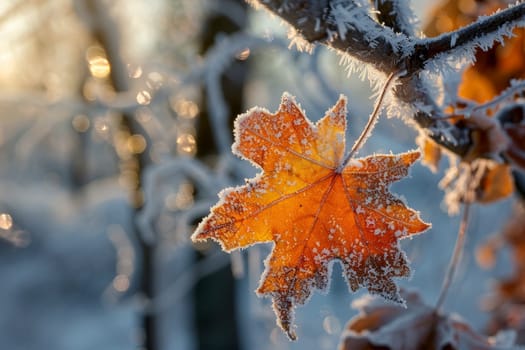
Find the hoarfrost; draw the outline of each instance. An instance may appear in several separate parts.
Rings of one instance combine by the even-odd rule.
[[[450,41],[450,47],[454,47],[456,44],[456,40],[457,42],[458,35],[457,33],[453,33],[451,36]]]
[[[494,44],[498,42],[503,44],[505,37],[514,37],[513,30],[518,27],[525,27],[525,20],[521,17],[520,19],[506,22],[499,27],[497,31],[471,38],[465,42],[457,43],[464,31],[463,27],[452,33],[446,33],[435,38],[427,39],[421,41],[435,42],[450,35],[450,45],[453,49],[437,56],[433,59],[427,62],[425,68],[434,71],[448,70],[451,68],[459,69],[467,63],[469,64],[475,61],[475,52],[478,48],[485,51],[493,47]],[[481,28],[486,26],[490,20],[490,16],[481,16],[471,26],[476,25]],[[521,4],[521,2],[517,2],[513,5],[509,5],[508,9]],[[499,9],[496,13],[501,11]]]

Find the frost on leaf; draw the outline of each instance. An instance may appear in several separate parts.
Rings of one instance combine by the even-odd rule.
[[[396,302],[403,303],[393,278],[410,275],[407,260],[398,245],[398,240],[424,231],[430,226],[421,221],[416,211],[407,208],[403,202],[388,191],[389,185],[407,175],[409,166],[419,158],[418,151],[395,155],[376,155],[350,161],[348,165],[342,167],[345,152],[346,98],[341,97],[334,107],[315,125],[309,121],[292,96],[285,93],[278,111],[273,114],[257,107],[238,117],[235,123],[235,143],[232,151],[261,168],[262,172],[243,186],[226,189],[219,194],[220,201],[200,224],[192,237],[194,241],[213,239],[219,242],[225,251],[247,247],[257,243],[274,242],[273,252],[265,262],[266,269],[257,290],[258,294],[272,297],[278,323],[292,340],[296,338],[293,325],[293,308],[299,304],[304,304],[314,289],[326,290],[328,283],[330,262],[340,260],[350,289],[354,291],[361,287]]]
[[[521,347],[513,346],[516,333],[508,331],[499,332],[495,337],[489,337],[476,333],[470,326],[455,315],[444,315],[436,313],[435,309],[424,304],[418,295],[414,293],[401,293],[407,300],[407,309],[394,305],[387,305],[369,296],[356,301],[354,305],[360,310],[360,314],[351,320],[342,335],[340,350],[415,350],[424,349],[447,350],[503,350],[520,349]]]

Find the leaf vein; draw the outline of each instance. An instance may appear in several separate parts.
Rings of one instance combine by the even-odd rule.
[[[249,129],[245,131],[253,134],[253,135],[258,137],[275,147],[285,151],[297,157],[310,162],[319,166],[327,169],[334,170],[335,168],[323,162],[313,159],[291,149],[283,146],[264,136]]]

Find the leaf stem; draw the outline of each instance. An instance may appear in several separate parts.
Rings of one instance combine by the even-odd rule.
[[[458,232],[458,234],[452,257],[449,264],[447,272],[443,281],[440,294],[437,302],[435,308],[436,312],[439,312],[445,300],[451,283],[453,279],[459,263],[462,254],[465,241],[469,218],[470,206],[471,205],[468,200],[464,205],[463,212]]]
[[[379,116],[379,113],[381,109],[384,98],[387,92],[395,78],[405,74],[406,71],[397,71],[390,74],[387,79],[375,104],[373,112],[371,114],[365,127],[354,144],[351,150],[342,163],[339,170],[345,167],[350,160],[364,144],[374,127]]]

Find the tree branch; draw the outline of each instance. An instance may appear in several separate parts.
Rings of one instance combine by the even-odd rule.
[[[429,135],[435,142],[461,156],[465,155],[472,144],[470,132],[444,120],[438,120],[443,113],[425,89],[418,75],[427,63],[443,55],[450,54],[454,50],[480,47],[486,49],[492,46],[494,42],[511,33],[513,28],[525,25],[525,3],[521,3],[487,17],[482,18],[470,25],[453,32],[442,35],[434,39],[420,39],[415,37],[407,24],[407,11],[399,9],[399,0],[375,0],[379,12],[377,18],[386,25],[381,25],[368,15],[367,10],[351,0],[247,0],[256,5],[260,5],[286,21],[309,43],[325,45],[373,67],[386,75],[401,69],[407,69],[407,76],[400,78],[402,84],[396,88],[395,93],[399,100],[412,105],[426,106],[425,110],[418,110],[413,117],[419,127],[430,130]]]
[[[430,61],[459,48],[469,48],[474,49],[478,47],[484,50],[490,49],[496,40],[503,40],[503,36],[510,36],[514,28],[525,26],[525,2],[518,4],[497,12],[489,16],[483,17],[472,23],[455,31],[443,34],[435,38],[426,39],[415,45],[415,54],[412,61],[411,66],[421,68]]]
[[[311,43],[319,43],[336,49],[372,66],[378,70],[389,74],[397,70],[400,58],[405,56],[403,48],[415,46],[406,35],[396,34],[392,29],[382,26],[369,16],[367,9],[357,5],[353,0],[335,2],[328,0],[299,0],[295,1],[275,0],[253,0],[251,1],[261,5],[290,24],[304,39]]]

